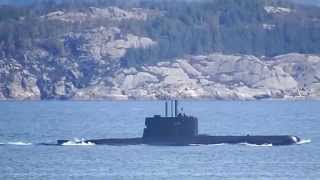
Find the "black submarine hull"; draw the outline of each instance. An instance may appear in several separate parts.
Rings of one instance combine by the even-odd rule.
[[[145,118],[145,126],[142,137],[134,138],[110,139],[96,139],[76,141],[62,140],[57,140],[57,145],[97,144],[95,145],[137,145],[141,144],[154,145],[185,146],[197,144],[198,145],[221,144],[234,144],[245,143],[259,145],[290,145],[299,143],[300,139],[298,137],[286,135],[282,136],[253,136],[249,135],[243,136],[215,136],[198,134],[198,119],[193,116],[189,116],[184,113],[179,113],[178,108],[178,100],[171,100],[171,116],[168,115],[168,101],[165,102],[165,116],[157,115]]]
[[[108,139],[98,139],[84,140],[80,142],[74,142],[75,144],[80,143],[93,143],[97,145],[113,145],[117,146],[126,145],[137,145],[144,144],[148,145],[179,146],[185,146],[197,144],[198,145],[221,144],[236,144],[245,143],[259,145],[291,145],[296,144],[300,141],[299,137],[286,135],[280,136],[248,136],[250,135],[244,136],[217,136],[201,135],[196,136],[188,138],[183,137],[167,138],[130,138]],[[66,145],[64,144],[72,141],[68,140],[58,140],[56,145]]]

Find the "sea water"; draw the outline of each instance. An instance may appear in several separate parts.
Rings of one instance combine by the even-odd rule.
[[[220,135],[297,135],[305,140],[298,145],[282,146],[242,144],[232,145],[225,144],[211,145],[169,146],[155,146],[143,145],[121,146],[95,145],[91,143],[85,143],[75,146],[70,142],[64,146],[46,146],[39,143],[54,143],[58,139],[75,139],[108,138],[141,137],[144,126],[144,118],[156,114],[164,115],[164,103],[159,101],[113,101],[109,102],[99,101],[82,102],[66,101],[41,101],[37,102],[0,102],[0,179],[60,179],[184,179],[225,179],[229,180],[248,179],[257,180],[264,179],[291,180],[320,179],[320,102],[312,101],[181,101],[184,113],[196,116],[199,120],[199,134]]]

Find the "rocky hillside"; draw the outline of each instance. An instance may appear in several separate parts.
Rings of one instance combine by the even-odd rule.
[[[5,65],[2,61],[0,72],[4,75],[2,80],[5,84],[1,84],[2,88],[0,94],[0,99],[46,99],[50,98],[59,99],[74,99],[78,100],[101,99],[123,100],[126,99],[161,99],[171,97],[198,99],[223,99],[227,100],[234,99],[246,100],[272,98],[291,99],[300,98],[309,98],[316,99],[320,97],[320,56],[313,55],[293,54],[282,55],[271,58],[258,58],[254,56],[242,55],[234,55],[212,54],[204,56],[189,56],[171,61],[166,61],[160,62],[155,65],[148,65],[137,68],[117,68],[111,74],[107,68],[111,68],[103,62],[94,62],[100,65],[94,72],[89,72],[81,65],[82,61],[69,63],[67,59],[56,59],[48,60],[48,62],[53,61],[54,66],[44,67],[40,64],[29,64],[40,72],[33,72],[33,69],[27,69],[12,59],[11,65]],[[44,59],[48,58],[45,52],[34,52],[33,56],[40,56]]]
[[[106,99],[161,99],[171,97],[199,99],[239,99],[244,100],[274,98],[286,99],[299,98],[309,98],[316,99],[320,97],[320,54],[320,35],[320,15],[315,7],[302,7],[280,2],[259,0],[255,1],[247,0],[242,1],[232,0],[227,1],[214,0],[203,3],[195,1],[178,1],[174,3],[153,1],[138,1],[130,5],[121,3],[98,5],[94,4],[79,4],[75,7],[64,5],[48,5],[32,7],[0,7],[4,10],[10,9],[10,15],[0,10],[0,100],[72,99],[79,100]],[[254,11],[247,10],[254,7]]]

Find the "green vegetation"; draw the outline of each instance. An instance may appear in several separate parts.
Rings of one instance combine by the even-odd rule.
[[[147,49],[130,49],[126,55],[121,60],[123,66],[139,66],[146,63],[155,63],[162,59],[169,59],[189,54],[203,54],[213,52],[234,53],[251,54],[261,56],[272,56],[289,52],[312,53],[320,53],[320,17],[319,8],[299,6],[281,1],[259,0],[201,0],[197,1],[169,0],[139,0],[127,2],[122,0],[106,1],[102,0],[88,1],[70,1],[63,3],[55,3],[51,1],[46,1],[28,6],[15,7],[9,6],[0,6],[0,56],[22,58],[25,51],[36,47],[40,47],[47,50],[54,56],[71,56],[76,58],[76,53],[71,44],[64,44],[59,41],[60,37],[69,32],[78,32],[84,29],[91,28],[103,25],[107,26],[115,22],[100,21],[82,24],[42,20],[38,17],[56,10],[84,9],[90,6],[100,7],[115,6],[122,8],[141,8],[154,9],[161,12],[161,16],[144,21],[123,21],[117,24],[121,29],[137,35],[147,36],[157,41],[157,45]],[[293,9],[293,13],[285,14],[268,14],[263,7],[271,5]],[[263,24],[271,25],[272,29],[266,29]]]
[[[156,62],[160,59],[167,59],[188,54],[198,54],[214,52],[233,53],[252,54],[260,56],[272,56],[289,52],[312,53],[319,53],[320,35],[320,25],[311,20],[320,18],[319,9],[310,7],[295,7],[294,5],[278,1],[266,1],[258,0],[254,1],[250,0],[210,0],[212,1],[189,2],[182,1],[168,2],[161,1],[161,4],[155,5],[152,3],[145,5],[149,8],[156,8],[167,13],[163,16],[141,24],[132,21],[124,25],[128,28],[133,27],[131,30],[150,37],[159,42],[158,46],[150,49],[129,51],[124,59],[125,64],[130,66],[138,63]],[[291,14],[268,14],[263,8],[268,5],[284,7],[296,10]],[[263,24],[275,25],[269,30],[264,28]],[[136,27],[141,27],[138,32]]]

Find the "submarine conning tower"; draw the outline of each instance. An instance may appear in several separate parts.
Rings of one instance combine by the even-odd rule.
[[[188,116],[183,113],[178,111],[178,100],[172,100],[168,101],[165,101],[165,116],[157,115],[152,116],[154,117],[147,117],[145,120],[145,128],[143,134],[143,138],[188,138],[193,137],[198,135],[198,119],[192,116]],[[170,110],[170,116],[169,113],[169,108]]]

